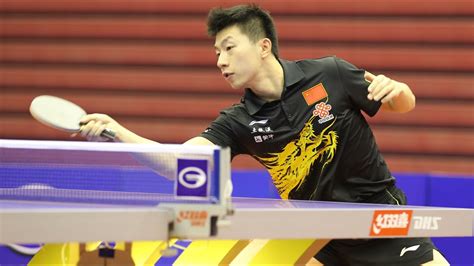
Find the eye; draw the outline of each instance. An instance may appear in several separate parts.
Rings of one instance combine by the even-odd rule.
[[[230,51],[233,47],[234,49],[234,46],[228,46],[227,48],[226,46],[226,51]]]
[[[221,53],[216,53],[216,57],[219,58],[220,54]]]

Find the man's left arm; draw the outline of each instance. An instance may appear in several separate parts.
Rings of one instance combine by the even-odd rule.
[[[399,82],[389,78],[383,75],[378,75],[376,76],[371,73],[366,71],[364,77],[370,84],[368,88],[368,100],[381,101],[382,105],[381,108],[385,111],[389,111],[403,113],[411,111],[415,107],[416,99],[414,95],[409,86],[404,83]]]

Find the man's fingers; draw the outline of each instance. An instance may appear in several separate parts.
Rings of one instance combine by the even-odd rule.
[[[384,97],[381,101],[383,103],[389,102],[391,100],[396,97],[400,94],[400,91],[398,90],[392,90],[391,92]]]
[[[94,120],[90,120],[82,126],[81,127],[80,132],[82,137],[87,137],[92,129],[95,123],[95,121]]]
[[[369,73],[369,75],[372,79],[371,78],[370,84],[368,88],[369,93],[373,93],[373,92],[378,90],[381,84],[385,82],[386,78],[384,75],[381,75],[375,76],[372,74],[368,72],[365,73]]]
[[[392,92],[395,88],[395,86],[394,82],[390,78],[386,77],[383,75],[379,75],[375,77],[371,83],[368,88],[368,93],[367,97],[369,100],[373,100],[378,101],[382,99]],[[367,76],[373,75],[367,72]]]
[[[82,117],[80,121],[81,124],[86,124],[91,121],[98,121],[109,122],[110,119],[111,118],[106,115],[98,113],[94,113],[92,114],[88,114]]]
[[[84,116],[80,119],[80,123],[82,124],[86,124],[91,121],[96,119],[96,115],[94,114],[88,114]]]
[[[368,87],[368,92],[369,92],[368,96],[367,96],[369,100],[373,100],[375,94],[378,90],[380,80],[378,79],[373,79],[371,83]]]
[[[382,79],[373,90],[371,93],[373,97],[373,99],[377,101],[381,99],[392,90],[393,90],[394,87],[390,79],[384,78],[386,79]]]
[[[373,94],[373,99],[376,101],[378,101],[385,97],[386,95],[390,93],[391,89],[390,87],[384,86],[386,87],[381,87],[381,89],[377,91],[378,92]]]
[[[377,77],[371,73],[367,71],[365,71],[364,76],[365,80],[369,82],[370,83]]]
[[[103,131],[106,127],[106,124],[99,123],[101,124],[96,124],[96,125],[93,130],[92,132],[91,130],[91,136],[95,137],[99,137]]]
[[[82,117],[80,121],[81,126],[80,131],[81,136],[93,141],[106,141],[109,139],[101,136],[102,132],[107,128],[112,125],[116,124],[115,120],[107,115],[98,113],[92,113],[94,114],[89,114]]]

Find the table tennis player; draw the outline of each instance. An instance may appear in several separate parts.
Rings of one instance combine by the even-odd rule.
[[[209,35],[215,38],[215,49],[217,65],[226,81],[235,89],[244,90],[241,102],[226,109],[198,136],[190,139],[184,144],[229,146],[233,155],[249,154],[267,168],[277,189],[283,199],[378,203],[404,205],[406,201],[405,193],[396,187],[396,179],[392,175],[377,146],[373,133],[361,112],[374,116],[378,111],[404,113],[411,111],[415,106],[415,97],[408,85],[382,75],[374,75],[334,56],[294,61],[289,61],[279,57],[277,36],[272,17],[266,11],[255,5],[244,5],[228,8],[214,8],[209,12],[207,24]],[[386,239],[353,239],[331,240],[315,257],[313,264],[338,265],[448,265],[447,261],[434,246],[429,238],[390,238]],[[138,143],[154,142],[131,132],[106,114],[90,114],[81,119],[85,124],[80,133],[89,140],[104,141],[100,134],[106,127],[116,132],[116,141]],[[350,227],[350,216],[347,222]]]

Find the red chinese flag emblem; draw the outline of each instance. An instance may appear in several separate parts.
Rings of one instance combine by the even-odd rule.
[[[311,88],[302,92],[304,98],[307,104],[307,105],[311,105],[327,97],[328,96],[326,91],[322,83],[320,83]]]

